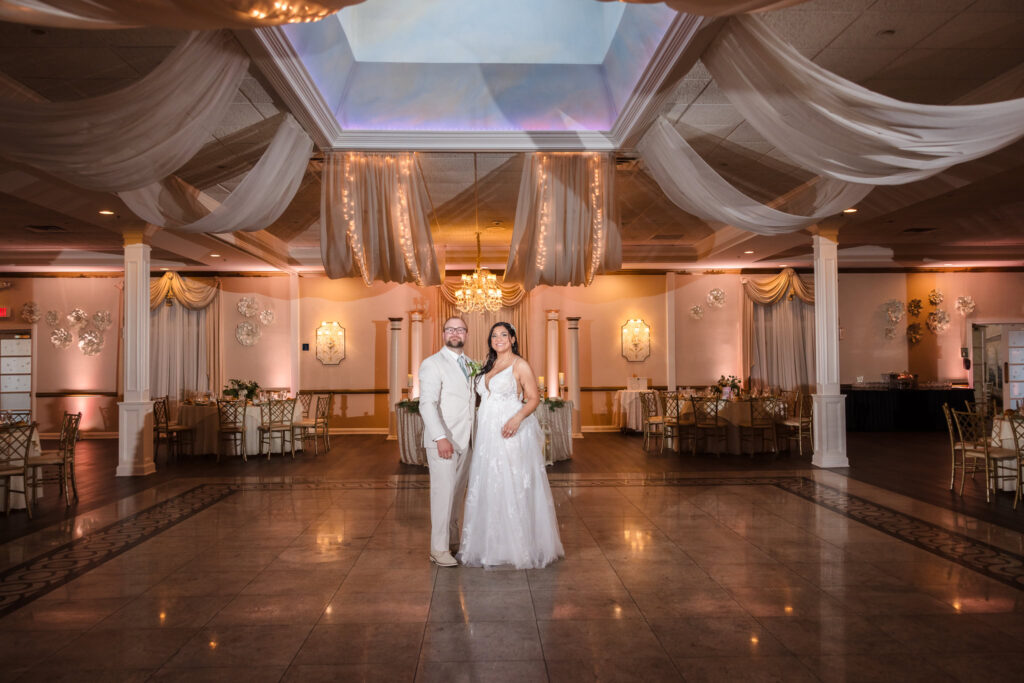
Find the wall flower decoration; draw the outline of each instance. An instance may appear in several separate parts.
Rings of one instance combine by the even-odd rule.
[[[922,329],[920,323],[911,323],[907,328],[906,334],[908,341],[912,346],[920,342],[922,338]]]
[[[709,291],[706,299],[709,307],[714,308],[720,308],[724,306],[726,299],[726,293],[720,288],[714,288]]]
[[[928,314],[926,323],[929,330],[933,333],[937,335],[944,333],[950,325],[950,316],[944,309],[938,309]]]
[[[964,295],[957,298],[955,306],[956,310],[964,317],[973,313],[976,307],[974,299],[969,295]]]
[[[699,320],[703,318],[704,312],[704,308],[700,304],[696,304],[690,308],[690,317],[695,320]]]
[[[102,332],[109,328],[112,324],[112,314],[108,311],[97,311],[92,317],[93,323],[98,330]]]
[[[73,336],[66,328],[59,328],[52,331],[50,336],[50,340],[54,347],[58,349],[65,349],[73,342]]]
[[[891,324],[896,324],[903,320],[906,313],[906,308],[902,301],[893,299],[886,302],[884,305],[887,317]]]
[[[88,322],[88,314],[82,309],[77,307],[66,315],[66,319],[70,327],[79,327]]]
[[[39,321],[41,316],[38,304],[31,301],[24,304],[20,314],[23,321],[33,324]]]
[[[78,346],[85,356],[93,356],[97,355],[102,351],[104,344],[104,338],[101,332],[96,329],[88,329],[81,332],[79,336]]]
[[[940,290],[936,289],[932,289],[929,293],[928,298],[930,305],[936,306],[940,305],[944,300],[944,295]]]
[[[252,346],[256,344],[260,337],[260,332],[259,327],[248,320],[240,322],[236,327],[235,336],[238,342],[244,346]]]
[[[45,319],[47,324],[52,327],[56,327],[60,320],[60,313],[55,310],[51,310],[46,313]]]
[[[247,296],[239,299],[236,306],[239,313],[246,318],[250,318],[256,315],[259,309],[256,301],[254,297]]]
[[[908,314],[914,317],[918,317],[921,312],[923,307],[921,299],[916,298],[910,300],[907,305],[907,310]]]
[[[271,325],[275,319],[274,312],[268,309],[263,311],[259,315],[259,320],[262,325],[267,326]]]
[[[884,337],[888,340],[894,340],[898,335],[898,328],[895,326],[890,326],[885,329]]]

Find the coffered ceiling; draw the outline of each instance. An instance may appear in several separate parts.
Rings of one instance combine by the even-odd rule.
[[[774,29],[815,62],[869,88],[900,99],[937,104],[992,101],[1024,96],[1024,4],[1018,0],[816,0],[764,16]],[[996,153],[916,184],[874,189],[841,229],[841,267],[1024,266],[1024,142]],[[120,231],[138,221],[113,196],[82,191],[40,173],[0,161],[0,272],[58,269],[117,269],[120,265]],[[631,147],[636,138],[621,130],[612,139],[618,156],[616,179],[625,268],[661,270],[807,265],[810,261],[810,235],[805,232],[770,239],[703,222],[672,205],[644,170]],[[417,144],[419,162],[431,204],[434,242],[449,270],[473,266],[476,230],[481,232],[486,264],[503,267],[514,224],[523,154],[504,143],[488,147],[480,135],[447,132],[433,150]],[[0,97],[69,100],[112,92],[145,75],[181,40],[182,33],[161,30],[69,31],[0,23]],[[662,65],[660,84],[633,110],[632,124],[639,128],[657,112],[666,115],[712,166],[752,197],[771,202],[809,180],[742,120],[693,54],[713,23],[672,48],[672,64]],[[160,230],[154,237],[154,266],[199,270],[267,270],[322,271],[319,255],[320,176],[322,152],[317,152],[294,202],[276,224],[257,234],[220,237],[186,236]],[[290,111],[310,129],[316,119],[266,59],[266,45],[249,33],[237,33],[240,43],[258,58],[227,114],[202,150],[178,175],[217,201],[224,198],[263,152],[283,111]],[[114,217],[97,214],[103,207],[116,211]]]

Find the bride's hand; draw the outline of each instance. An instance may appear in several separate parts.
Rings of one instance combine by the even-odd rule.
[[[502,428],[502,436],[505,438],[509,438],[515,435],[517,432],[521,422],[517,417],[512,417]]]

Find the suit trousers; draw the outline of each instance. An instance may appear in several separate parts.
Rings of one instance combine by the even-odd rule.
[[[450,459],[440,458],[436,445],[426,447],[430,481],[431,529],[431,550],[437,552],[449,550],[452,540],[458,540],[458,531],[467,482],[471,448],[463,452],[455,451]]]

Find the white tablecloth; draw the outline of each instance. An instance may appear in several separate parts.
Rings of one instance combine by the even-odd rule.
[[[210,454],[218,452],[219,436],[219,418],[216,404],[199,405],[191,404],[179,404],[177,422],[194,430],[194,449],[196,454]],[[246,408],[245,425],[246,454],[250,456],[259,454],[259,441],[260,409],[258,405],[251,405]],[[282,438],[275,436],[271,442],[271,453],[280,453]],[[294,415],[296,422],[302,419],[301,404],[296,400]],[[296,438],[295,451],[301,450],[301,439]],[[286,449],[290,454],[290,448]]]
[[[733,454],[741,454],[742,452],[739,430],[740,426],[749,426],[751,418],[750,407],[750,401],[745,400],[735,401],[720,399],[718,416],[726,425],[726,441],[723,451]],[[693,403],[691,399],[680,399],[680,415],[693,414]],[[709,444],[709,448],[716,449],[716,444]],[[717,448],[723,448],[720,443]]]
[[[612,418],[613,424],[619,427],[641,432],[643,428],[643,420],[642,407],[640,395],[648,390],[617,390],[613,396]]]

